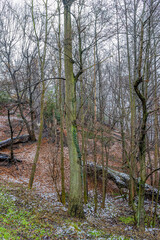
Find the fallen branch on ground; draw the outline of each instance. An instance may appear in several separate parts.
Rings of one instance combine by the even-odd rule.
[[[21,135],[23,136],[15,137],[13,139],[13,144],[22,143],[28,142],[29,140],[29,135]],[[0,149],[2,149],[6,147],[10,146],[12,141],[11,138],[8,139],[0,142]]]

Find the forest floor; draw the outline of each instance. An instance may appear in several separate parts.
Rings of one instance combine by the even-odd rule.
[[[109,239],[115,240],[132,239],[160,239],[159,231],[155,229],[146,228],[146,230],[143,234],[137,231],[133,224],[133,219],[131,216],[131,211],[128,206],[127,202],[120,198],[117,198],[107,195],[106,202],[106,208],[102,210],[99,208],[97,214],[94,214],[94,207],[92,193],[90,193],[90,199],[88,203],[85,207],[85,213],[86,219],[82,220],[78,220],[67,215],[67,208],[62,205],[57,199],[56,194],[42,193],[34,189],[30,192],[25,185],[5,182],[0,184],[0,239],[42,239]],[[127,221],[124,223],[124,219]]]
[[[28,190],[28,185],[31,168],[36,148],[36,142],[31,142],[14,145],[14,151],[15,157],[23,161],[14,165],[5,166],[1,163],[0,170],[0,239],[56,239],[119,239],[153,239],[157,240],[160,239],[160,230],[158,225],[156,228],[150,228],[151,218],[146,219],[145,233],[139,232],[134,224],[132,210],[128,205],[127,199],[120,195],[115,185],[110,180],[108,183],[106,199],[106,205],[105,209],[101,209],[100,205],[101,201],[101,195],[99,190],[99,206],[96,215],[94,212],[94,207],[93,184],[91,179],[89,179],[89,199],[88,203],[84,208],[86,219],[80,221],[74,218],[69,217],[67,213],[67,203],[65,207],[59,202],[56,190],[60,190],[59,155],[59,150],[56,145],[45,136],[42,142],[39,161],[37,167],[33,190]],[[118,141],[111,146],[109,166],[115,168],[120,166],[120,151],[114,149],[120,149],[120,144]],[[10,137],[10,134],[6,114],[1,113],[0,118],[0,140],[4,140]],[[65,157],[65,180],[66,190],[69,191],[69,163],[68,150],[66,146],[64,149]],[[12,120],[16,130],[14,133],[20,128],[20,119],[17,114]],[[151,202],[146,200],[145,207],[149,217],[151,206]],[[91,145],[88,145],[88,160],[92,160],[92,153]],[[9,154],[10,149],[5,147],[1,152]],[[21,133],[26,133],[25,130]],[[101,185],[99,182],[99,189]]]

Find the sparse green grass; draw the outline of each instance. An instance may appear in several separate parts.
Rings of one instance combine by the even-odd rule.
[[[40,239],[44,237],[50,237],[54,236],[54,229],[51,224],[49,225],[38,218],[36,213],[36,209],[34,210],[25,210],[25,206],[19,204],[12,200],[12,198],[8,192],[6,191],[1,187],[0,192],[0,239],[10,239],[14,240],[21,239]]]
[[[8,184],[4,185],[0,184],[0,239],[7,240],[21,240],[26,239],[30,240],[51,239],[55,240],[60,239],[119,239],[123,239],[127,240],[127,238],[121,237],[116,238],[111,234],[91,226],[85,221],[78,221],[77,219],[69,218],[64,211],[62,214],[54,212],[53,205],[47,205],[48,201],[41,198],[34,194],[34,190],[30,191],[26,188],[12,183]]]
[[[102,237],[105,233],[99,230],[97,230],[93,229],[93,230],[89,232],[90,235],[94,237]],[[109,234],[108,237],[110,236]]]

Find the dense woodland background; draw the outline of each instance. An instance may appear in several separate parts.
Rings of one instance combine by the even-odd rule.
[[[54,190],[62,204],[67,205],[69,216],[85,219],[84,205],[89,202],[89,192],[92,188],[94,199],[94,213],[96,214],[99,207],[105,210],[107,194],[117,192],[126,198],[131,209],[134,224],[143,231],[147,220],[152,227],[159,227],[159,222],[160,156],[159,152],[160,142],[160,16],[160,0],[124,0],[120,1],[86,0],[50,0],[33,1],[14,3],[10,1],[0,1],[0,76],[1,128],[0,157],[3,165],[18,167],[22,159],[16,153],[16,143],[28,142],[33,149],[31,160],[33,164],[29,167],[28,185],[31,190],[34,181],[34,177],[43,151],[43,164],[49,168]],[[145,211],[145,201],[146,197],[151,201],[150,212]]]

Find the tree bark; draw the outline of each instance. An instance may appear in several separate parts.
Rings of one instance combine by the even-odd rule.
[[[76,115],[76,80],[74,77],[73,71],[72,48],[72,38],[71,17],[70,8],[73,1],[67,1],[67,3],[63,0],[64,8],[64,56],[65,66],[66,88],[66,114],[67,136],[67,140],[69,149],[70,169],[70,188],[69,205],[68,210],[69,214],[73,217],[83,218],[84,216],[82,200],[82,190],[81,167],[81,154],[79,148],[77,136]]]
[[[40,44],[36,29],[35,20],[33,9],[33,0],[32,1],[32,17],[33,25],[36,37],[38,50],[38,53],[40,64],[41,79],[42,85],[41,102],[40,107],[41,105],[40,118],[40,125],[36,151],[33,163],[28,187],[31,189],[33,184],[35,174],[36,170],[37,163],[39,158],[40,148],[42,139],[43,127],[43,123],[44,103],[45,91],[44,72],[46,57],[47,46],[48,30],[48,11],[47,0],[44,2],[45,10],[45,39],[43,49],[43,53],[41,57],[41,55]]]
[[[60,149],[61,163],[61,198],[62,204],[66,205],[65,204],[65,179],[64,162],[64,153],[63,132],[63,110],[62,87],[62,80],[60,79],[59,82],[59,102],[60,120],[60,143],[61,151]],[[62,64],[62,55],[61,38],[61,17],[60,4],[60,0],[58,0],[58,29],[59,27],[58,36],[58,41],[59,59],[59,64],[58,69],[59,79],[60,77],[61,78]]]

